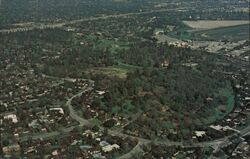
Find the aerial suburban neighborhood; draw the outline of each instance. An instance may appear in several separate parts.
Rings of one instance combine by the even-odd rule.
[[[0,0],[0,126],[0,159],[155,159],[232,159],[248,159],[250,155],[250,85],[249,0],[115,0]]]

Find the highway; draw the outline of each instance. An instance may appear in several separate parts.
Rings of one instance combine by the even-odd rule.
[[[228,146],[231,142],[230,143],[230,138],[235,135],[239,135],[243,136],[250,135],[250,125],[238,132],[233,134],[222,138],[211,141],[192,143],[177,142],[166,140],[160,140],[155,141],[129,135],[123,133],[119,130],[108,130],[108,134],[110,135],[122,137],[130,137],[134,139],[138,140],[137,145],[129,152],[119,157],[118,159],[123,159],[132,158],[134,154],[138,153],[143,152],[141,147],[150,143],[166,146],[181,146],[186,148],[197,147],[209,147],[209,146],[213,147],[216,152],[220,148],[224,146]],[[72,100],[83,95],[85,93],[94,90],[94,81],[86,79],[81,79],[87,81],[87,86],[82,90],[76,94],[69,98],[65,104],[68,108],[70,113],[69,114],[71,118],[79,122],[79,125],[65,128],[61,130],[45,133],[40,133],[31,135],[33,136],[28,136],[20,137],[20,141],[32,139],[33,140],[43,138],[43,139],[50,138],[54,136],[58,136],[64,133],[68,133],[78,126],[93,125],[90,121],[78,115],[78,114],[74,109],[72,105]],[[175,9],[171,9],[157,10],[141,12],[134,13],[130,13],[114,15],[109,15],[97,17],[92,17],[75,20],[64,22],[52,24],[43,24],[35,26],[32,26],[21,28],[4,29],[0,30],[0,33],[6,34],[18,32],[24,32],[33,30],[38,29],[40,30],[52,28],[60,28],[64,26],[69,25],[90,21],[103,20],[113,18],[120,18],[138,15],[144,15],[148,14],[155,13],[165,12],[173,10],[177,10],[176,7]],[[73,81],[76,79],[70,78],[60,78],[51,76],[43,75],[44,77],[63,81]],[[242,61],[236,61],[245,66],[249,66],[249,63]],[[232,60],[232,59],[228,57],[228,60]],[[185,8],[178,8],[181,9],[187,9]],[[132,121],[136,120],[135,117]],[[102,126],[100,129],[104,129]]]
[[[132,16],[139,15],[144,15],[154,13],[158,13],[170,11],[174,11],[179,10],[186,9],[188,8],[175,8],[173,9],[165,9],[148,11],[140,12],[128,13],[122,14],[108,15],[96,17],[83,18],[81,19],[73,20],[65,22],[56,23],[52,24],[37,24],[33,26],[29,26],[17,28],[4,29],[0,30],[0,33],[4,33],[6,34],[18,32],[24,32],[34,30],[36,29],[41,30],[47,29],[52,28],[50,29],[56,28],[60,28],[66,25],[70,25],[79,23],[84,22],[91,21],[104,20],[112,18],[120,18]]]

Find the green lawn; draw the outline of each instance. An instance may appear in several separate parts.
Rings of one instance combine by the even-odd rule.
[[[105,48],[109,49],[112,54],[114,54],[121,50],[127,50],[131,47],[129,47],[129,43],[125,41],[116,40],[118,41],[102,38],[104,39],[99,39],[94,35],[89,35],[85,37],[85,40],[91,43],[93,43],[95,48],[99,48],[103,49]]]
[[[194,36],[199,38],[204,38],[210,40],[230,40],[235,41],[240,40],[249,39],[249,25],[238,25],[240,26],[227,27],[215,29],[200,31],[194,33]],[[207,37],[202,37],[202,35],[204,35]]]
[[[118,67],[122,69],[130,70],[134,70],[142,67],[138,66],[127,64],[120,62],[118,62]]]
[[[101,125],[102,122],[98,119],[96,118],[92,118],[91,120],[90,118],[90,123],[92,123],[94,125],[99,125],[97,126]]]
[[[217,96],[223,96],[227,97],[227,104],[223,106],[217,106],[214,110],[213,108],[210,113],[211,115],[206,118],[203,119],[203,124],[210,124],[217,121],[222,119],[233,110],[235,102],[234,98],[234,94],[232,89],[230,85],[229,83],[227,87],[220,90],[219,91],[217,94]],[[222,107],[223,107],[224,111],[221,110]]]
[[[247,25],[242,25],[229,27],[217,28],[216,29],[200,30],[191,29],[188,27],[183,27],[176,30],[172,32],[168,33],[168,37],[169,36],[173,38],[184,40],[228,40],[232,41],[243,40],[249,39],[249,25],[245,24]]]
[[[127,74],[129,70],[118,66],[111,66],[107,67],[103,67],[93,68],[85,70],[85,73],[102,74],[102,75],[111,76],[115,76],[119,78],[122,78],[123,79],[127,77]]]

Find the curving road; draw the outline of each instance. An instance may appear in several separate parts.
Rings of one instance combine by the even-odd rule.
[[[87,120],[79,116],[78,116],[77,112],[73,109],[72,103],[71,105],[73,99],[78,97],[82,96],[82,94],[92,90],[94,88],[88,87],[87,88],[77,94],[73,96],[66,102],[66,106],[68,107],[70,114],[69,114],[71,117],[72,118],[79,122],[79,126],[90,125],[90,122]]]
[[[137,139],[138,141],[137,145],[128,153],[121,156],[117,159],[124,159],[133,158],[133,154],[136,154],[144,152],[143,151],[141,147],[150,143],[152,143],[167,146],[180,146],[188,148],[189,147],[206,147],[210,146],[215,148],[217,149],[223,146],[227,146],[232,142],[228,139],[234,135],[239,134],[242,136],[250,135],[250,126],[249,126],[244,129],[239,132],[240,133],[235,133],[229,136],[227,136],[223,138],[211,141],[203,142],[188,144],[187,145],[183,142],[175,142],[167,140],[154,141],[146,139],[125,134],[118,130],[109,130],[108,133],[110,135],[122,137],[130,137],[134,139]],[[79,116],[72,106],[71,103],[73,99],[80,96],[84,93],[93,90],[94,81],[91,81],[91,85],[90,83],[84,90],[70,98],[67,102],[66,104],[68,107],[70,111],[70,116],[74,119],[79,122],[81,126],[86,125],[93,125],[87,120]],[[100,129],[105,129],[102,127],[100,127]]]
[[[122,138],[130,137],[130,138],[138,140],[138,142],[136,146],[129,152],[117,158],[120,159],[124,159],[133,158],[133,155],[143,153],[142,146],[147,144],[152,143],[165,146],[181,146],[186,148],[197,147],[206,147],[210,146],[217,150],[221,147],[229,145],[231,143],[229,138],[237,134],[243,136],[250,135],[250,125],[244,129],[242,129],[239,133],[235,133],[233,134],[220,139],[218,139],[211,141],[202,142],[194,143],[190,144],[190,143],[187,144],[183,142],[175,142],[167,140],[162,140],[158,141],[154,140],[150,140],[125,134],[120,131],[122,130],[108,130],[108,134],[113,136],[124,137]],[[72,105],[72,101],[73,99],[81,96],[85,93],[89,91],[93,90],[94,85],[94,81],[85,79],[80,79],[88,82],[88,83],[83,90],[73,96],[67,100],[66,105],[69,109],[69,116],[79,122],[79,126],[89,125],[93,125],[92,123],[80,116],[78,114],[74,109]],[[58,131],[40,134],[35,134],[31,137],[25,136],[20,138],[20,140],[27,140],[31,139],[48,138],[59,135],[62,133],[67,133],[73,130],[76,126],[72,126],[72,127],[65,128]],[[67,81],[73,81],[77,79],[69,78],[60,78],[51,76],[43,75],[44,77],[58,80]],[[100,129],[102,130],[105,128],[101,126],[100,125]]]

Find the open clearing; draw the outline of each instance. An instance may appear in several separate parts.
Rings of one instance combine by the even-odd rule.
[[[248,40],[249,38],[249,25],[237,25],[239,26],[234,26],[228,27],[218,28],[207,30],[198,31],[194,33],[193,33],[196,38],[200,37],[200,39],[213,40],[226,40],[233,41]]]
[[[187,40],[194,40],[199,41],[206,40],[211,41],[211,40],[215,41],[224,40],[234,41],[247,40],[249,39],[249,24],[241,24],[243,25],[232,26],[215,28],[211,29],[190,29],[190,28],[186,26],[175,31],[169,33],[166,35],[174,39]]]
[[[212,29],[224,27],[236,26],[240,25],[249,24],[249,21],[247,20],[221,20],[223,21],[217,20],[200,20],[198,21],[183,21],[183,23],[192,28],[197,29]]]
[[[85,73],[88,74],[100,74],[112,77],[116,76],[116,77],[124,79],[127,77],[128,70],[126,69],[121,68],[118,66],[110,66],[108,67],[99,67],[85,70]]]

